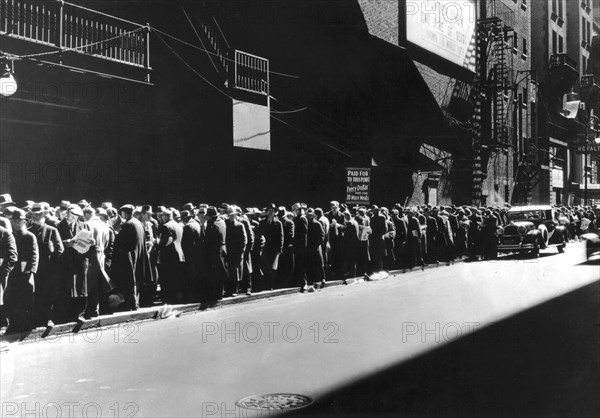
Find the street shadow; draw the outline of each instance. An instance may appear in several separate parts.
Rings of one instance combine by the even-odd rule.
[[[374,416],[399,417],[454,416],[487,417],[541,416],[592,417],[600,416],[600,307],[600,282],[596,282],[527,310],[414,359],[400,364],[327,394],[312,405],[290,416],[324,416],[351,417]]]

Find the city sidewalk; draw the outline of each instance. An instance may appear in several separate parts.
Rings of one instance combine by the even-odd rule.
[[[80,332],[88,329],[112,326],[130,322],[163,319],[200,310],[200,303],[190,303],[192,304],[162,305],[142,308],[136,311],[119,312],[109,315],[104,315],[88,320],[83,323],[73,322],[62,324],[56,324],[53,328],[39,327],[27,332],[0,335],[0,346],[3,351],[7,349],[7,343],[24,342],[32,342],[52,336]],[[268,299],[290,294],[299,293],[299,287],[293,287],[259,292],[249,295],[240,295],[221,300],[216,307],[207,310],[216,309],[232,305]],[[415,268],[411,270],[393,270],[384,274],[375,274],[370,277],[359,277],[342,280],[334,280],[326,282],[326,288],[337,286],[351,285],[374,281],[387,279],[392,277],[426,269],[439,268],[446,266],[444,263],[426,265],[423,269]],[[460,259],[449,265],[465,261]]]

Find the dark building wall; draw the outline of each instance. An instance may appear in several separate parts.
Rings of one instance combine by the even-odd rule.
[[[271,2],[245,1],[184,2],[151,0],[147,1],[85,1],[86,6],[159,28],[194,44],[199,44],[180,7],[193,17],[208,13],[216,17],[232,47],[270,59],[271,70],[299,77],[271,75],[272,110],[285,111],[308,107],[307,111],[278,115],[271,119],[271,152],[232,147],[232,100],[188,69],[154,34],[151,39],[152,86],[117,81],[23,61],[16,64],[16,75],[22,84],[18,96],[2,100],[0,136],[2,173],[1,188],[19,201],[30,199],[55,202],[59,199],[125,202],[176,205],[189,201],[226,202],[260,206],[269,201],[290,205],[297,200],[322,205],[332,199],[344,200],[346,167],[369,167],[372,147],[398,137],[400,146],[395,155],[401,158],[415,150],[416,143],[405,138],[435,134],[440,124],[439,116],[430,112],[429,102],[423,99],[426,84],[412,79],[414,67],[396,48],[391,49],[369,35],[357,1],[308,1]],[[406,184],[410,180],[413,166],[398,171],[375,168],[372,200],[390,205],[413,191]],[[223,81],[203,52],[166,40],[205,79],[224,90]],[[36,97],[34,85],[47,83],[93,85],[103,93],[99,98],[81,95],[73,103],[64,89],[52,97]],[[57,164],[66,174],[54,178],[51,172]]]

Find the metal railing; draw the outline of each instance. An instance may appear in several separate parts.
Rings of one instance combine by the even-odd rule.
[[[269,60],[237,50],[235,50],[235,63],[234,86],[238,89],[269,96]]]
[[[150,31],[148,27],[97,11],[59,0],[0,0],[0,34],[56,48],[60,51],[71,51],[125,64],[150,69],[149,44]]]

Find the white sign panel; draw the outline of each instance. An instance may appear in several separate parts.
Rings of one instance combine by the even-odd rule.
[[[233,145],[237,147],[250,148],[270,151],[270,112],[269,107],[237,100],[233,100]]]
[[[407,0],[406,4],[407,40],[412,43],[429,51],[459,66],[466,68],[471,71],[475,71],[475,36],[477,9],[475,0]]]

